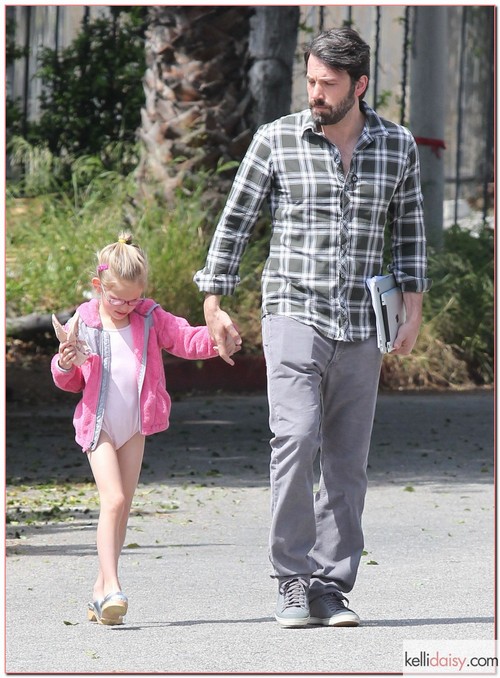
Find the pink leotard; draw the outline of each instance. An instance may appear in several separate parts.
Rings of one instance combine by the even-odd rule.
[[[139,408],[137,379],[135,366],[136,362],[133,350],[132,331],[130,325],[122,329],[116,330],[108,330],[111,346],[111,363],[110,376],[102,429],[109,435],[116,449],[120,447],[139,431]]]

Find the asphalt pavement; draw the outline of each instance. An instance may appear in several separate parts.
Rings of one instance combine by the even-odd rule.
[[[216,673],[401,673],[404,669],[404,649],[406,640],[489,640],[494,637],[495,581],[494,542],[494,397],[492,391],[442,394],[394,393],[379,395],[369,466],[370,481],[364,516],[365,548],[355,589],[349,594],[350,604],[363,620],[359,628],[325,628],[281,629],[273,618],[276,589],[267,555],[269,518],[267,401],[264,394],[186,397],[174,402],[171,428],[147,441],[145,462],[133,507],[119,575],[130,602],[125,625],[108,627],[86,621],[86,607],[96,570],[95,530],[98,513],[95,489],[83,454],[73,441],[72,406],[66,402],[31,404],[12,401],[7,408],[7,523],[5,669],[7,673]]]

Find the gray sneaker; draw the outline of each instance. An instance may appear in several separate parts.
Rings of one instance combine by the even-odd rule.
[[[337,594],[333,592],[328,592],[315,599],[310,603],[310,624],[317,625],[346,627],[354,627],[360,625],[360,618],[356,613],[348,608],[344,601],[348,602],[341,594]]]
[[[297,578],[284,581],[279,587],[275,618],[281,626],[285,628],[306,626],[309,622],[308,585],[304,580]]]

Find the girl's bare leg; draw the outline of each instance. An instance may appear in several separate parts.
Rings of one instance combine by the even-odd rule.
[[[88,454],[90,464],[100,496],[100,513],[97,531],[97,547],[99,559],[99,570],[93,592],[93,600],[101,600],[105,595],[121,590],[118,574],[118,561],[124,542],[130,509],[140,473],[144,449],[144,436],[138,433],[119,449],[115,450],[109,436],[103,431],[96,450]]]

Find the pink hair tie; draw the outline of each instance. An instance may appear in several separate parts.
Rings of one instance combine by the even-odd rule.
[[[108,270],[108,264],[101,264],[97,266],[97,271],[100,272],[106,270]]]

